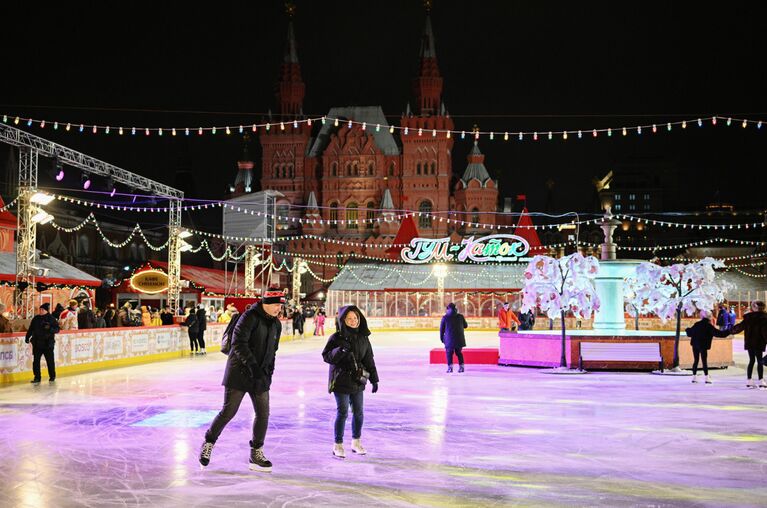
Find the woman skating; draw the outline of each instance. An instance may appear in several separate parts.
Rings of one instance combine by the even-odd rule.
[[[352,425],[352,451],[363,456],[366,452],[360,442],[363,423],[363,398],[365,387],[368,381],[372,384],[372,392],[377,393],[379,379],[374,360],[373,352],[369,337],[370,333],[364,316],[356,306],[351,305],[340,308],[335,326],[337,331],[330,336],[322,354],[324,361],[329,364],[329,392],[334,394],[337,407],[334,431],[335,443],[333,449],[333,455],[338,458],[345,458],[343,443],[345,425],[350,404],[353,412]]]

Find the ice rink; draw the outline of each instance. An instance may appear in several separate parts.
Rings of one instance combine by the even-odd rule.
[[[367,506],[766,506],[767,497],[767,390],[746,390],[741,339],[735,340],[737,367],[713,372],[714,385],[690,384],[691,377],[657,376],[645,373],[591,373],[579,376],[551,376],[534,369],[468,365],[466,373],[446,375],[444,366],[428,365],[429,348],[441,346],[434,332],[388,332],[371,336],[381,381],[378,394],[365,393],[364,456],[350,454],[351,429],[347,421],[345,461],[331,457],[335,403],[327,391],[327,367],[319,356],[325,341],[319,338],[281,343],[271,395],[271,418],[264,451],[275,467],[271,474],[248,471],[248,442],[253,411],[247,398],[215,446],[210,466],[203,471],[196,460],[206,427],[224,400],[221,379],[226,358],[221,353],[61,378],[53,385],[19,384],[0,388],[0,453],[2,457],[0,507],[220,506]],[[468,333],[468,346],[498,346],[495,333]]]

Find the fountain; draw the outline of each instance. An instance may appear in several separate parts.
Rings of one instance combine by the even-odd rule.
[[[599,271],[594,280],[595,289],[600,301],[600,309],[596,312],[591,329],[567,329],[565,345],[567,364],[571,369],[579,364],[580,342],[611,342],[641,343],[650,342],[659,343],[664,368],[669,369],[673,364],[675,332],[665,330],[627,330],[624,314],[624,280],[635,273],[636,267],[643,261],[617,259],[617,246],[613,239],[613,234],[620,221],[616,219],[608,206],[600,226],[604,235],[604,243],[600,245],[601,251]],[[554,330],[532,330],[515,332],[500,332],[499,365],[559,367],[561,354],[561,335]],[[709,367],[725,367],[732,364],[732,339],[715,339],[709,354]],[[657,363],[641,362],[601,361],[588,364],[588,368],[615,369],[633,368],[649,370],[657,367]],[[684,368],[692,365],[692,352],[690,346],[680,346],[680,365]]]

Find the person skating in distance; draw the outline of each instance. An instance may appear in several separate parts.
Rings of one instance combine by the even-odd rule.
[[[446,312],[441,321],[440,328],[440,338],[445,348],[447,363],[447,373],[453,373],[453,352],[457,356],[459,363],[459,373],[464,372],[464,358],[461,350],[466,346],[464,331],[468,325],[463,315],[458,312],[455,304],[451,302],[447,306]]]
[[[356,306],[350,305],[339,309],[336,321],[336,332],[331,335],[322,353],[323,360],[329,364],[329,392],[334,394],[337,407],[337,411],[334,428],[334,445],[332,453],[337,458],[345,458],[345,452],[343,447],[344,431],[350,405],[352,409],[352,452],[362,455],[367,453],[361,443],[361,437],[363,422],[363,407],[364,391],[368,380],[372,385],[372,393],[377,393],[379,380],[369,337],[370,333],[365,317]]]

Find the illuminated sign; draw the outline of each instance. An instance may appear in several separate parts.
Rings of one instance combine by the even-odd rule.
[[[401,249],[401,257],[405,262],[413,264],[421,264],[431,262],[464,262],[468,260],[475,262],[516,262],[529,251],[529,243],[523,238],[515,235],[497,234],[474,239],[474,237],[464,238],[460,244],[451,244],[450,237],[437,239],[427,238],[415,238],[411,240],[410,245]]]
[[[130,280],[130,284],[133,289],[141,293],[152,294],[160,293],[168,289],[168,275],[159,270],[146,270],[137,273],[132,276]]]

